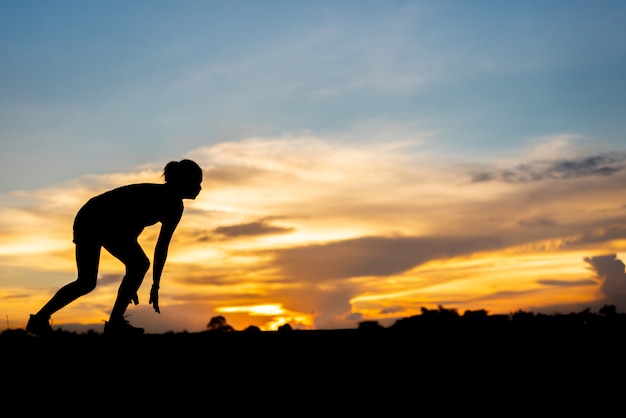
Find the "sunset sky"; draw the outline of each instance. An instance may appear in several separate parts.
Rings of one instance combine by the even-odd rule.
[[[191,157],[204,169],[203,191],[195,201],[185,201],[186,211],[174,237],[161,283],[160,316],[148,303],[152,271],[147,274],[139,294],[140,304],[128,308],[130,322],[152,332],[203,331],[211,318],[222,314],[236,330],[253,324],[270,331],[285,323],[301,329],[355,328],[363,320],[377,320],[383,325],[440,306],[460,311],[484,309],[492,314],[522,311],[565,313],[611,304],[626,312],[626,4],[622,1],[184,1],[0,1],[0,7],[0,330],[21,327],[60,287],[76,278],[72,225],[76,212],[90,197],[121,185],[142,182],[163,183],[162,170],[168,161]],[[97,289],[53,315],[53,327],[100,330],[110,311],[125,267],[103,251]],[[146,229],[139,239],[151,259],[159,224]]]

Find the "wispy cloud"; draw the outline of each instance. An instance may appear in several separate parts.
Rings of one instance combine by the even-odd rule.
[[[488,237],[473,237],[469,239],[460,237],[443,239],[436,237],[402,237],[364,237],[321,244],[274,250],[275,257],[270,263],[280,269],[286,277],[293,277],[310,282],[320,282],[370,276],[379,276],[384,277],[399,274],[431,260],[448,258],[496,249],[500,244],[497,239]]]
[[[536,281],[540,284],[548,286],[566,287],[589,286],[597,286],[598,283],[594,280],[590,279],[572,280],[543,279]]]
[[[618,152],[610,154],[586,156],[576,159],[564,159],[544,161],[534,161],[518,165],[512,168],[477,172],[472,175],[472,181],[476,182],[493,181],[501,181],[511,183],[522,183],[535,181],[568,179],[591,176],[610,176],[622,170],[626,167],[626,153]]]
[[[285,234],[294,231],[294,228],[273,225],[266,219],[234,225],[220,226],[211,231],[218,236],[227,239],[233,239],[245,237],[280,234]]]

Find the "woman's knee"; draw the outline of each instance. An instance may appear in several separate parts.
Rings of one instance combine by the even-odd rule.
[[[82,296],[93,291],[96,287],[97,277],[91,277],[79,276],[75,282],[74,281],[74,286]]]
[[[146,274],[150,267],[150,261],[146,256],[135,259],[128,267],[128,272],[131,274],[143,277]]]

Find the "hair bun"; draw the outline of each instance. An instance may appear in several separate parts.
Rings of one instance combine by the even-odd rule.
[[[174,183],[195,181],[202,176],[202,171],[198,164],[191,160],[187,159],[184,159],[179,161],[171,161],[166,164],[163,173],[166,183],[174,182]]]

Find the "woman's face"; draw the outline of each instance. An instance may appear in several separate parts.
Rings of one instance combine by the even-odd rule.
[[[199,194],[202,189],[201,185],[202,181],[202,173],[199,173],[195,178],[186,183],[182,190],[182,198],[187,199],[195,199]]]
[[[202,188],[201,185],[201,180],[198,182],[193,184],[189,184],[185,189],[184,191],[183,198],[190,199],[195,199],[199,194]]]

